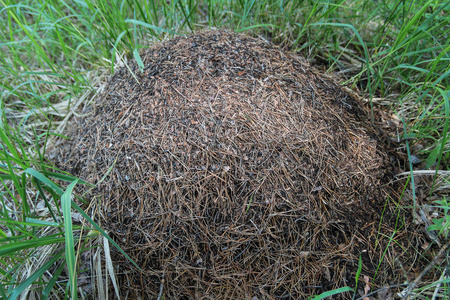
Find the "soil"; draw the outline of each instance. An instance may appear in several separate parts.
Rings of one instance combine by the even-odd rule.
[[[399,268],[414,268],[413,257],[404,252],[420,238],[418,233],[408,232],[401,211],[395,210],[401,188],[393,183],[394,168],[403,163],[391,154],[387,139],[371,122],[367,110],[334,82],[314,70],[300,57],[282,50],[266,41],[226,31],[206,31],[185,37],[178,37],[142,51],[143,69],[133,60],[114,74],[99,100],[85,112],[91,115],[79,120],[70,133],[71,140],[61,145],[56,163],[62,169],[98,185],[86,197],[100,203],[101,224],[142,269],[138,270],[117,252],[114,257],[122,294],[132,298],[155,299],[163,294],[168,299],[212,298],[217,299],[299,299],[343,286],[354,287],[359,260],[362,264],[361,276],[366,275],[373,289],[397,281]]]

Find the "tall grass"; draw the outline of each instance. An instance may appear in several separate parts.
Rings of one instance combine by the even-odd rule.
[[[439,170],[447,170],[450,160],[449,142],[450,46],[448,35],[450,28],[450,5],[448,1],[424,0],[412,1],[276,0],[269,1],[241,0],[180,0],[170,1],[116,0],[80,0],[66,1],[60,0],[18,1],[0,0],[0,181],[0,271],[1,275],[0,294],[3,298],[13,298],[33,292],[44,297],[71,292],[72,299],[77,296],[76,277],[80,269],[80,255],[86,251],[99,251],[97,235],[103,234],[92,219],[97,217],[94,210],[89,210],[89,202],[70,198],[75,179],[68,174],[60,174],[47,160],[48,148],[63,137],[68,121],[90,102],[117,65],[133,57],[139,60],[139,49],[171,36],[211,27],[228,28],[261,36],[300,53],[312,61],[321,61],[331,70],[338,72],[347,85],[358,88],[372,107],[375,100],[392,108],[400,117],[406,130],[397,138],[405,140],[408,153],[421,157],[426,163],[426,168],[433,168],[433,187],[429,193],[449,191],[447,177],[439,175]],[[448,204],[441,201],[436,204],[442,208],[435,224],[438,230],[448,228]],[[84,223],[74,223],[72,213],[84,213]],[[409,149],[411,139],[420,147]],[[414,180],[414,171],[412,163],[410,177]],[[72,183],[67,189],[62,182]]]

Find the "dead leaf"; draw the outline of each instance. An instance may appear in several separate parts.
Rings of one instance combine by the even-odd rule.
[[[329,270],[326,266],[324,269],[324,274],[325,278],[329,281],[331,281],[331,275]]]
[[[364,288],[364,296],[366,296],[369,292],[371,288],[370,289],[369,281],[369,277],[366,275],[364,275],[364,281],[366,284]],[[363,300],[370,300],[370,298],[368,297],[364,297]]]
[[[430,243],[426,242],[422,244],[421,247],[423,250],[427,250],[429,248],[429,244]]]

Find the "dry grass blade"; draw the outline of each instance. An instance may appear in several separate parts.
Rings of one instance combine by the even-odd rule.
[[[106,295],[106,291],[104,281],[102,268],[101,257],[101,249],[99,248],[96,252],[94,256],[94,264],[93,275],[97,282],[96,285],[96,291],[99,299],[104,300],[102,299],[107,299]],[[108,279],[106,276],[105,280],[107,283]]]
[[[119,290],[117,282],[114,271],[112,259],[111,259],[109,243],[108,239],[104,237],[103,240],[103,245],[105,253],[105,261],[107,269],[117,297],[117,299],[121,299]]]

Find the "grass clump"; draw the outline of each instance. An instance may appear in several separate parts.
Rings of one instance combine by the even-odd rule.
[[[411,163],[405,176],[409,178],[405,194],[411,198],[410,208],[401,208],[418,217],[424,209],[429,228],[443,234],[439,237],[441,246],[447,244],[448,212],[446,201],[448,193],[449,138],[449,53],[450,5],[448,1],[365,1],[261,1],[241,0],[232,2],[220,0],[197,1],[191,0],[167,1],[12,1],[0,0],[0,85],[1,133],[0,150],[1,208],[0,212],[1,294],[4,298],[27,294],[30,288],[40,295],[63,294],[73,285],[62,283],[68,276],[81,273],[78,263],[67,259],[68,251],[63,251],[67,239],[64,220],[69,221],[69,213],[81,213],[71,201],[72,210],[63,210],[61,198],[66,189],[56,183],[71,183],[76,179],[68,175],[61,175],[51,168],[46,160],[47,150],[61,139],[69,120],[92,101],[116,66],[126,64],[129,58],[139,58],[139,49],[175,34],[183,34],[209,27],[229,28],[262,36],[301,54],[309,60],[337,73],[344,83],[358,93],[373,108],[382,105],[393,109],[401,126],[393,126],[391,133]],[[100,251],[93,237],[98,236],[98,228],[88,221],[73,225],[75,258],[89,250]],[[91,218],[97,215],[95,208],[78,201]],[[447,280],[442,278],[437,294],[441,294]],[[75,267],[69,272],[66,266],[69,261]],[[421,159],[422,163],[413,165],[414,157]],[[423,255],[428,255],[430,247],[425,249]],[[415,222],[426,222],[416,217]]]

